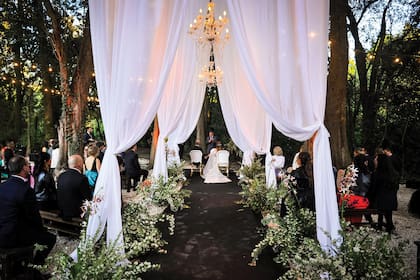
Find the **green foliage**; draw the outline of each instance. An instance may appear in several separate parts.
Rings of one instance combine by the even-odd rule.
[[[43,266],[34,266],[44,271],[52,271],[52,275],[51,279],[64,280],[99,279],[141,279],[140,275],[147,271],[159,269],[159,265],[155,265],[148,262],[128,262],[125,258],[130,256],[121,254],[121,248],[117,245],[116,241],[106,244],[105,240],[101,239],[97,242],[98,234],[92,237],[87,236],[84,228],[81,237],[80,244],[77,249],[77,255],[78,261],[74,262],[66,253],[60,252],[47,258],[47,263]]]
[[[363,227],[340,231],[343,239],[340,249],[335,256],[328,254],[322,250],[316,240],[307,238],[302,243],[297,249],[295,254],[290,259],[289,265],[290,269],[279,279],[314,279],[319,278],[319,275],[328,275],[330,279],[346,279],[350,280],[363,279],[407,279],[406,268],[403,259],[404,250],[406,246],[406,242],[400,242],[395,246],[391,244],[389,235],[383,233],[379,233],[370,228]]]
[[[157,227],[158,223],[164,222],[168,222],[168,229],[171,236],[174,232],[175,224],[175,220],[173,215],[164,213],[150,214],[143,201],[136,203],[133,202],[126,205],[123,209],[122,215],[125,246],[126,251],[130,253],[131,256],[135,257],[139,257],[149,252],[159,252],[163,251],[163,247],[168,243],[162,238],[162,234],[159,228]]]
[[[182,189],[183,182],[178,180],[178,177],[168,177],[166,183],[162,175],[157,178],[154,178],[150,181],[150,187],[144,187],[139,190],[140,194],[148,200],[156,205],[163,206],[169,206],[171,211],[175,212],[183,209],[188,207],[185,203],[185,198],[189,197],[192,191],[188,190]],[[145,182],[143,183],[149,184],[149,183]]]
[[[340,232],[343,241],[340,247],[336,240],[332,240],[335,247],[340,249],[333,255],[323,251],[316,239],[316,224],[315,213],[308,209],[300,208],[297,203],[294,178],[290,176],[283,177],[277,188],[266,188],[264,180],[260,179],[264,174],[262,167],[258,161],[243,169],[242,173],[243,177],[240,182],[242,188],[243,204],[258,212],[262,212],[263,216],[262,223],[266,228],[262,239],[255,247],[251,254],[252,260],[251,265],[256,265],[259,257],[265,248],[272,248],[275,254],[273,260],[283,266],[285,272],[279,279],[319,279],[321,275],[327,276],[331,279],[406,279],[405,267],[402,255],[404,251],[405,243],[401,242],[397,246],[393,246],[388,235],[381,234],[370,228],[352,228],[343,219],[342,228],[347,229]],[[282,205],[286,210],[282,211]]]

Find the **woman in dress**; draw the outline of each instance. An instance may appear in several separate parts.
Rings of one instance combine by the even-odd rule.
[[[204,183],[224,183],[231,182],[231,180],[226,176],[221,173],[218,167],[217,160],[217,152],[221,149],[221,145],[217,145],[216,148],[211,149],[208,159],[208,160],[203,170],[203,174],[202,176],[205,180],[204,179]]]
[[[95,186],[98,175],[99,172],[101,167],[101,163],[99,159],[98,160],[99,151],[98,147],[93,143],[92,143],[88,145],[87,152],[87,157],[85,161],[85,174],[88,179],[90,187],[91,187],[93,192]]]
[[[41,152],[37,161],[35,165],[34,171],[35,185],[34,187],[36,198],[37,203],[40,210],[50,210],[57,209],[57,192],[54,179],[50,172],[51,158],[49,154],[45,152]]]
[[[297,196],[299,204],[302,208],[307,208],[313,211],[315,210],[315,203],[314,190],[313,175],[312,164],[310,154],[307,152],[300,152],[298,156],[297,161],[298,168],[292,171],[291,175],[296,178],[297,188]]]

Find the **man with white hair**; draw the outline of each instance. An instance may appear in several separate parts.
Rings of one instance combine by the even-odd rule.
[[[57,182],[57,202],[63,219],[70,219],[74,217],[80,217],[82,204],[84,200],[92,200],[92,194],[87,177],[83,173],[83,164],[84,166],[83,158],[79,155],[71,155],[68,160],[68,169],[59,175]]]

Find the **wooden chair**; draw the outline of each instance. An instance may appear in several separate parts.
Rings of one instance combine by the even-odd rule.
[[[225,150],[221,150],[216,153],[217,158],[217,163],[219,168],[221,169],[225,169],[226,170],[226,174],[228,177],[229,173],[229,155],[230,155],[229,151]]]
[[[202,158],[203,154],[202,151],[198,150],[191,150],[189,154],[190,155],[191,163],[191,169],[190,176],[192,176],[193,172],[198,169],[200,173],[201,176],[202,172],[202,166],[203,168]],[[198,168],[196,165],[194,164],[198,164]]]

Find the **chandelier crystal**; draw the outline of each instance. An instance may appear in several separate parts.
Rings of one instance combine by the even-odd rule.
[[[226,11],[223,12],[223,16],[215,17],[215,3],[210,0],[207,6],[207,12],[205,16],[200,8],[199,13],[189,27],[189,33],[196,41],[201,46],[210,46],[210,59],[208,65],[204,65],[199,75],[200,82],[206,82],[207,87],[211,88],[215,88],[217,84],[222,82],[223,72],[219,67],[216,67],[214,60],[214,48],[221,50],[226,42],[230,39],[229,29],[227,27],[229,21],[226,15]]]

